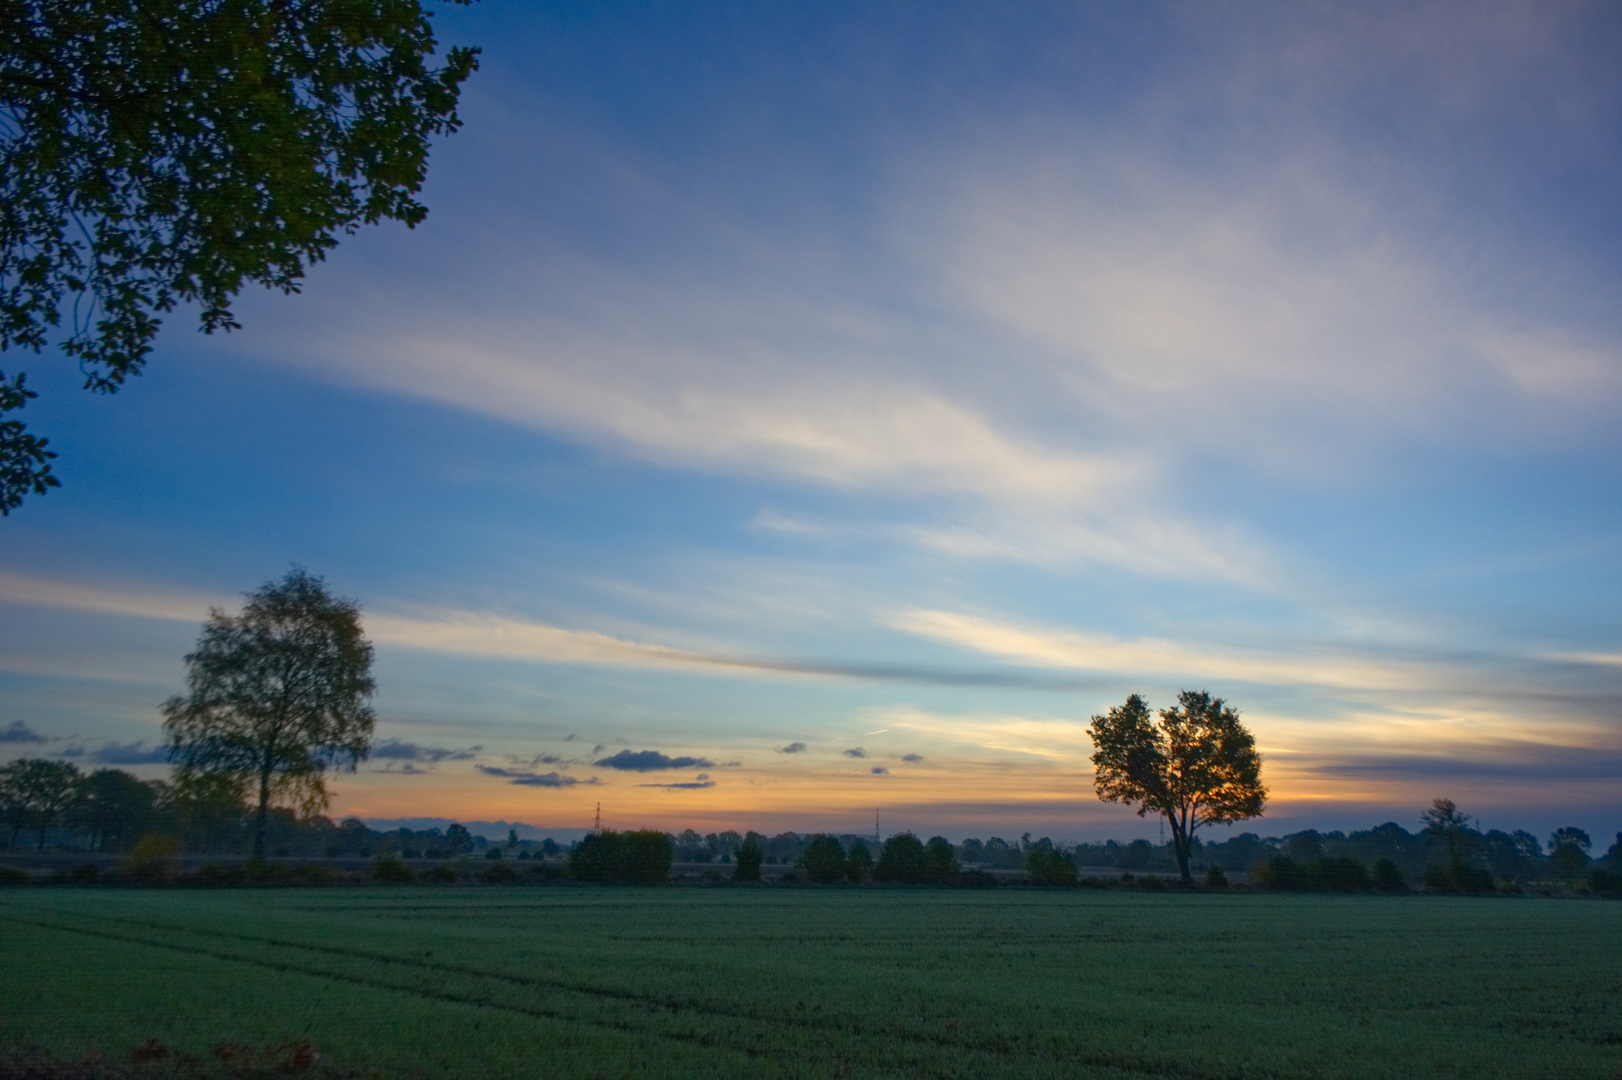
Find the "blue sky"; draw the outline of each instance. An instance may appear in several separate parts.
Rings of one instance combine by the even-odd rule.
[[[1622,14],[1606,4],[524,5],[491,1],[436,13],[442,40],[485,50],[463,99],[464,130],[435,147],[422,226],[364,229],[311,271],[301,296],[243,295],[238,333],[204,338],[179,314],[169,320],[147,374],[111,400],[83,394],[60,357],[29,361],[31,425],[52,438],[65,486],[6,519],[0,587],[0,720],[47,738],[0,749],[142,764],[203,616],[298,562],[362,604],[377,651],[379,741],[395,749],[335,784],[334,812],[585,824],[599,801],[610,824],[861,830],[877,808],[889,824],[957,836],[1032,831],[1068,838],[1153,835],[1153,827],[1092,797],[1085,720],[1137,690],[1160,707],[1186,686],[1228,697],[1258,734],[1274,799],[1259,832],[1406,823],[1440,794],[1497,827],[1622,829],[1622,533],[1617,406],[1622,394]],[[657,751],[679,767],[614,768],[619,751]]]

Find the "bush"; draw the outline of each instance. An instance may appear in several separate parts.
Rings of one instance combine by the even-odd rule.
[[[176,858],[181,848],[181,841],[172,835],[157,833],[148,833],[138,841],[124,865],[125,872],[138,881],[153,883],[167,881],[173,876]]]
[[[833,884],[845,878],[847,870],[846,855],[838,840],[831,836],[819,835],[813,839],[802,852],[797,862],[804,870],[810,881],[822,884]]]
[[[1261,888],[1278,891],[1293,891],[1304,890],[1310,886],[1310,876],[1306,867],[1289,856],[1280,854],[1274,856],[1258,866],[1253,866],[1249,873],[1251,882]]]
[[[518,872],[504,862],[498,861],[478,875],[480,880],[486,884],[493,885],[502,885],[515,883],[521,879]]]
[[[578,880],[624,884],[654,884],[667,880],[673,853],[670,837],[656,830],[620,832],[607,830],[586,836],[570,855],[570,870]]]
[[[441,864],[429,868],[422,873],[421,880],[432,883],[443,884],[455,884],[460,880],[459,875],[455,867],[451,865]]]
[[[1325,857],[1315,860],[1310,867],[1310,876],[1314,887],[1337,892],[1371,892],[1373,885],[1368,870],[1360,860],[1348,857]]]
[[[1074,886],[1078,879],[1078,872],[1072,855],[1057,849],[1049,839],[1045,838],[1029,846],[1025,853],[1026,870],[1031,880],[1039,884],[1053,886]]]
[[[1602,896],[1622,896],[1622,873],[1613,873],[1603,869],[1595,868],[1587,875],[1586,882],[1589,891]]]
[[[498,847],[491,847],[486,852],[484,857],[488,860],[498,861],[504,858],[502,849]]]
[[[337,874],[329,863],[301,862],[291,869],[292,875],[310,884],[330,884],[336,880]]]
[[[1219,865],[1212,864],[1207,870],[1205,884],[1208,889],[1217,890],[1224,890],[1228,888],[1229,884],[1223,868]]]
[[[99,867],[95,863],[85,862],[57,874],[57,880],[67,884],[84,885],[94,884],[98,878],[100,873]]]
[[[966,887],[994,887],[999,884],[999,880],[995,875],[983,870],[971,870],[960,873],[957,883]]]
[[[1494,891],[1494,882],[1491,873],[1485,867],[1475,866],[1462,862],[1456,862],[1446,866],[1433,865],[1425,870],[1424,879],[1426,887],[1432,891],[1442,893],[1489,893]]]
[[[1395,861],[1387,857],[1380,857],[1373,865],[1373,885],[1376,890],[1385,893],[1400,893],[1409,891],[1405,874]]]
[[[26,885],[32,881],[32,877],[25,871],[16,867],[0,865],[0,886],[13,886]]]
[[[241,885],[246,879],[246,872],[241,865],[228,865],[210,861],[201,866],[194,876],[194,880],[201,884],[215,886]]]
[[[385,883],[407,883],[413,880],[414,876],[410,868],[398,859],[386,856],[377,860],[374,864],[372,874],[375,880]]]
[[[765,854],[763,845],[751,837],[735,849],[736,867],[732,880],[740,882],[758,882],[761,878],[761,867]]]
[[[262,860],[250,859],[243,866],[249,880],[262,884],[269,884],[281,881],[288,876],[288,870],[284,865],[278,862],[270,862]]]

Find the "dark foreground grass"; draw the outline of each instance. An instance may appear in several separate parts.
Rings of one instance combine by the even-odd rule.
[[[392,1076],[715,1077],[1604,1077],[1622,1077],[1622,904],[1459,898],[1161,894],[1020,890],[568,889],[383,889],[239,891],[23,890],[0,894],[0,1036],[68,1058],[96,1052],[117,1056],[149,1041],[204,1061],[217,1045],[282,1046],[309,1039],[325,1066]]]

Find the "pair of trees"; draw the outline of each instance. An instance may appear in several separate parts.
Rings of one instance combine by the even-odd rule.
[[[904,832],[886,839],[872,874],[876,881],[903,884],[937,884],[947,882],[956,876],[960,870],[954,847],[943,837],[932,837],[926,844],[909,832]]]
[[[338,235],[390,218],[414,227],[427,213],[418,200],[432,137],[456,131],[459,86],[477,68],[476,49],[452,48],[438,68],[428,64],[436,46],[429,15],[416,0],[350,0],[344,3],[192,0],[9,0],[0,11],[0,257],[0,349],[36,352],[51,344],[79,363],[88,390],[111,394],[142,370],[164,314],[181,304],[196,304],[203,332],[235,329],[231,301],[249,283],[295,293],[307,267],[336,245]],[[11,418],[0,423],[0,515],[56,485],[46,441]],[[25,405],[34,392],[0,373],[0,417]]]
[[[811,881],[823,884],[832,884],[844,881],[859,883],[872,873],[874,865],[870,850],[864,842],[856,841],[847,852],[837,838],[825,834],[814,837],[796,860]]]
[[[1166,818],[1182,882],[1192,883],[1189,862],[1197,829],[1210,824],[1226,824],[1262,815],[1268,793],[1260,778],[1260,758],[1253,735],[1240,723],[1238,712],[1205,691],[1182,691],[1176,706],[1153,715],[1143,697],[1132,693],[1123,704],[1091,718],[1090,733],[1094,744],[1095,788],[1100,800],[1138,806],[1139,817],[1152,813]]]

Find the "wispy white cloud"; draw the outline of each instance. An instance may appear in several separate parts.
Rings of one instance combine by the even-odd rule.
[[[202,622],[211,607],[231,608],[236,598],[163,587],[132,584],[115,585],[78,583],[0,572],[0,600],[10,603],[42,607],[85,611],[152,619]]]
[[[1434,686],[1433,664],[1404,659],[1379,662],[1327,651],[1321,654],[1291,654],[1282,650],[1245,649],[1155,638],[1126,639],[1112,635],[1024,625],[958,612],[917,609],[899,613],[891,622],[899,630],[1018,664],[1156,677],[1238,680],[1247,682],[1369,690],[1415,690]]]
[[[1434,221],[1400,203],[1402,183],[1388,176],[1378,194],[1350,186],[1359,169],[1301,141],[1243,169],[1217,163],[1199,173],[1106,135],[1102,148],[1090,139],[1088,161],[1034,156],[1022,170],[964,171],[946,226],[924,234],[919,258],[940,269],[945,288],[1045,354],[1047,370],[1027,377],[1102,423],[1129,416],[1132,434],[1161,456],[1214,452],[1273,467],[1322,471],[1351,449],[1368,450],[1416,433],[1469,445],[1479,440],[1483,410],[1493,417],[1493,438],[1564,438],[1570,425],[1601,423],[1622,395],[1622,348],[1603,322],[1575,323],[1520,279],[1525,270],[1508,257],[1463,273]]]

